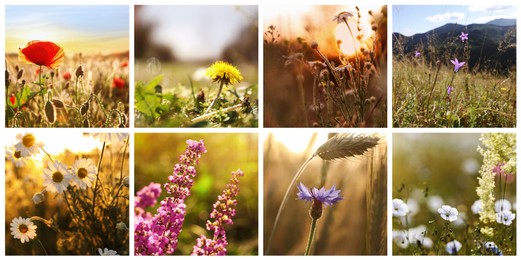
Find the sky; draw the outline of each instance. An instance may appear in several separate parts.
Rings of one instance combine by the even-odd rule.
[[[73,55],[77,53],[87,54],[107,54],[129,51],[129,5],[112,6],[108,5],[98,6],[80,6],[76,5],[42,6],[27,5],[21,6],[8,5],[5,9],[6,17],[5,23],[6,45],[6,53],[17,53],[19,47],[24,47],[28,42],[33,40],[52,41],[63,47],[66,56]]]
[[[407,36],[419,33],[424,33],[428,31],[441,26],[447,23],[457,23],[462,25],[466,25],[476,23],[484,23],[499,18],[515,18],[517,13],[515,6],[508,5],[470,6],[442,5],[431,6],[425,5],[419,5],[415,6],[409,5],[393,5],[393,32],[398,32]]]
[[[257,6],[235,6],[231,5],[209,6],[205,5],[193,6],[182,6],[184,5],[170,6],[153,5],[151,6],[145,6],[140,12],[138,18],[140,22],[147,23],[153,22],[156,26],[152,34],[153,40],[172,48],[175,56],[182,61],[186,61],[216,59],[220,57],[221,53],[227,46],[238,38],[242,29],[253,21],[258,20]]]

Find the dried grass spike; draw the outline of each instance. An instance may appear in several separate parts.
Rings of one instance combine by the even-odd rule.
[[[369,135],[365,134],[339,133],[330,139],[318,148],[314,154],[314,156],[318,156],[324,160],[332,160],[339,159],[361,155],[371,148],[377,145],[377,144],[380,139],[379,135],[373,134]]]

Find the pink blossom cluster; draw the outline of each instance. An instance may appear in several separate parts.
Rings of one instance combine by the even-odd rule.
[[[232,177],[226,187],[213,205],[213,209],[207,221],[206,228],[209,231],[213,231],[213,239],[210,239],[203,235],[198,238],[193,250],[192,255],[226,255],[226,246],[228,244],[224,227],[225,224],[234,224],[232,219],[236,214],[236,209],[237,202],[236,198],[239,193],[239,177],[244,175],[240,169],[235,172],[232,172]]]

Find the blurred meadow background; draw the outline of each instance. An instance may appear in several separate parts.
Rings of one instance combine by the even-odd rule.
[[[334,205],[323,208],[322,218],[318,219],[314,243],[310,253],[314,255],[386,255],[387,246],[387,141],[383,136],[378,145],[370,149],[363,155],[340,160],[326,161],[316,158],[311,161],[297,183],[301,182],[309,188],[313,187],[330,189],[334,184],[344,198]],[[266,134],[263,141],[264,145],[264,255],[304,255],[310,228],[311,219],[309,213],[311,202],[297,200],[297,187],[292,187],[287,204],[282,212],[277,229],[274,233],[271,249],[267,252],[268,242],[279,206],[291,180],[303,162],[310,157],[313,152],[329,138],[327,133],[299,133],[279,131]]]
[[[152,134],[136,133],[135,138],[135,192],[152,182],[163,184],[168,181],[168,176],[172,174],[174,165],[179,162],[179,157],[186,148],[186,140],[190,139],[198,141],[203,140],[208,153],[201,154],[200,164],[194,167],[197,172],[191,192],[186,201],[186,214],[182,230],[179,236],[179,241],[175,255],[190,255],[197,239],[201,233],[211,238],[210,232],[205,229],[206,221],[218,196],[225,187],[231,177],[231,172],[240,169],[244,172],[244,176],[240,178],[237,214],[233,219],[234,225],[225,225],[229,245],[227,247],[228,255],[258,255],[258,141],[256,134],[190,134],[186,133],[166,134]],[[164,189],[155,208],[148,208],[147,212],[155,214],[160,201],[168,195]]]
[[[478,146],[485,147],[480,140],[480,134],[475,133],[455,134],[393,134],[393,172],[392,189],[393,199],[401,199],[408,207],[407,217],[393,217],[393,255],[446,255],[445,245],[448,241],[442,235],[444,222],[437,210],[443,205],[450,205],[458,210],[458,219],[450,224],[453,239],[460,241],[464,245],[458,253],[462,255],[491,254],[482,248],[485,237],[479,230],[485,226],[479,220],[479,215],[475,212],[474,203],[479,199],[476,190],[479,185],[478,179],[480,169],[483,163],[483,157],[477,150]],[[505,255],[515,254],[516,228],[515,222],[510,226],[499,225],[495,226],[496,234],[492,239],[499,247]],[[494,196],[498,200],[503,197],[512,203],[512,211],[516,211],[516,187],[515,172],[512,177],[502,181],[496,176],[495,192]],[[406,235],[402,236],[399,230],[406,230]],[[417,245],[416,239],[422,240]],[[424,232],[420,237],[419,232]]]
[[[181,6],[135,6],[135,38],[136,126],[156,126],[160,127],[179,126],[228,126],[251,127],[257,126],[258,66],[258,23],[257,6]],[[239,70],[243,78],[242,82],[226,86],[215,107],[217,110],[241,104],[241,108],[212,115],[202,121],[194,122],[190,120],[205,114],[205,109],[215,97],[219,84],[211,80],[205,73],[207,68],[218,60],[228,62]],[[157,94],[162,94],[161,99],[155,100],[149,97]]]
[[[516,127],[516,49],[517,7],[512,5],[472,5],[402,6],[394,5],[393,10],[393,123],[394,127]]]
[[[99,255],[98,248],[114,250],[119,255],[129,255],[128,233],[129,217],[128,182],[129,170],[128,135],[120,135],[123,139],[104,142],[105,134],[71,133],[37,132],[29,135],[34,136],[34,144],[43,143],[43,148],[36,149],[32,156],[20,156],[20,152],[14,145],[20,141],[11,133],[3,133],[6,151],[5,166],[5,240],[6,255]],[[82,159],[90,160],[87,165],[93,165],[96,174],[90,186],[81,188],[71,180],[63,192],[46,191],[46,185],[44,181],[45,169],[54,162],[65,164],[68,170],[75,175],[76,162]],[[13,237],[10,227],[13,219],[18,217],[30,218],[37,227],[35,237],[24,243]],[[55,178],[55,172],[51,172],[53,179],[59,182],[64,178]],[[85,164],[79,164],[84,169],[91,169]]]
[[[264,125],[268,127],[386,127],[387,59],[387,6],[362,5],[358,6],[329,6],[267,6],[264,10],[264,26],[263,30],[264,44]]]
[[[5,11],[6,99],[6,127],[128,127],[129,77],[128,61],[129,57],[129,6],[88,6],[72,5],[68,6],[8,5]],[[24,48],[30,41],[49,41],[63,48],[64,58],[55,68],[25,63],[19,60],[19,48]],[[53,55],[42,51],[32,53],[33,61],[41,60],[37,56]],[[45,57],[49,60],[55,57]]]

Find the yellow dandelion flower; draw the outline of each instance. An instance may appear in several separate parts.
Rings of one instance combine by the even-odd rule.
[[[206,75],[214,81],[219,82],[225,85],[232,84],[240,82],[243,78],[239,70],[234,66],[226,62],[222,61],[217,61],[209,67],[206,71]]]

